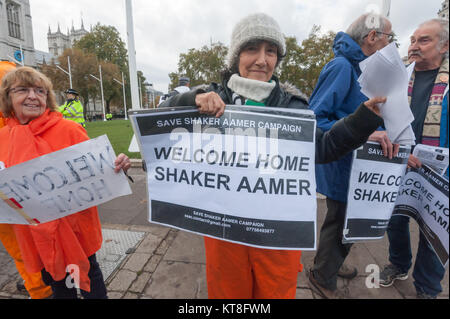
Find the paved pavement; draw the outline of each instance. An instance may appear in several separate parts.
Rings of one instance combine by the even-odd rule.
[[[140,234],[139,240],[123,255],[106,280],[109,298],[114,299],[207,299],[207,293],[203,239],[201,236],[148,223],[145,218],[147,201],[144,175],[140,169],[134,168],[130,172],[136,183],[132,185],[133,195],[115,200],[99,207],[103,229],[113,232]],[[366,279],[374,270],[365,271],[369,265],[376,265],[382,268],[387,262],[387,238],[378,241],[354,244],[346,263],[358,267],[358,276],[352,280],[339,279],[338,287],[348,289],[350,299],[414,299],[416,294],[411,276],[405,281],[397,282],[390,288],[367,288]],[[0,299],[27,299],[28,295],[17,290],[16,283],[19,279],[13,262],[0,244]],[[296,299],[320,299],[308,286],[306,271],[298,274]],[[318,227],[322,224],[326,212],[325,200],[318,198]],[[415,222],[411,222],[411,231],[413,252],[417,251],[417,244],[419,231]],[[305,268],[311,267],[315,252],[304,252],[302,259]],[[447,270],[443,283],[444,290],[439,298],[449,299],[449,275]],[[104,237],[104,250],[112,242],[119,244],[121,240]]]

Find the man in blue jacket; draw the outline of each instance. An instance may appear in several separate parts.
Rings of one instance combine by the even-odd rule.
[[[318,126],[325,131],[329,130],[336,122],[354,112],[357,107],[368,99],[360,91],[360,86],[357,81],[361,73],[359,63],[394,40],[390,21],[379,15],[371,13],[360,16],[345,32],[339,32],[335,39],[333,49],[336,57],[326,65],[320,75],[315,89],[310,99],[310,108],[316,113]],[[353,279],[357,274],[356,268],[343,265],[344,261],[350,250],[351,244],[342,244],[342,238],[347,202],[352,157],[351,153],[339,160],[328,164],[316,165],[317,191],[327,197],[327,216],[321,229],[319,246],[309,278],[311,288],[325,298],[340,298],[345,297],[345,293],[337,288],[337,276]],[[380,142],[385,155],[391,158],[395,152],[393,146],[384,131],[376,131],[369,140]]]

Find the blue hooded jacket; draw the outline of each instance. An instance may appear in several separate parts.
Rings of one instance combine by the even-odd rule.
[[[367,58],[362,51],[361,48],[350,36],[343,32],[339,32],[336,36],[333,47],[335,58],[324,67],[319,77],[318,82],[310,99],[310,108],[315,112],[317,119],[318,127],[325,131],[327,131],[339,120],[354,112],[360,104],[366,101],[367,97],[360,92],[360,86],[357,81],[361,73],[359,63]],[[317,191],[334,200],[346,203],[347,199],[352,158],[352,154],[350,153],[337,161],[327,164],[316,165]]]

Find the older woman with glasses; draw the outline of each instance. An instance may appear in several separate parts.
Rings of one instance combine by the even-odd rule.
[[[84,128],[77,123],[63,119],[61,113],[57,112],[57,105],[50,80],[43,74],[31,68],[23,67],[10,72],[4,77],[0,90],[0,109],[8,119],[7,126],[0,130],[0,165],[7,168],[38,157],[85,141],[89,138]],[[77,298],[77,290],[66,285],[67,270],[68,265],[77,265],[79,269],[79,284],[82,296],[91,299],[103,299],[108,297],[102,274],[95,255],[102,245],[102,234],[97,208],[93,208],[50,222],[36,226],[17,225],[13,226],[26,269],[30,273],[41,272],[43,281],[53,289],[53,298]],[[115,161],[115,171],[128,170],[131,165],[128,156],[120,154]]]

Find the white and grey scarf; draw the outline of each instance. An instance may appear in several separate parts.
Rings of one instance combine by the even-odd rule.
[[[228,88],[230,88],[233,92],[233,104],[240,105],[244,104],[247,99],[258,102],[264,102],[270,95],[276,85],[275,81],[266,82],[244,78],[237,74],[233,74],[227,84]]]

